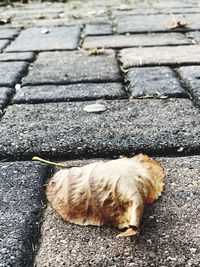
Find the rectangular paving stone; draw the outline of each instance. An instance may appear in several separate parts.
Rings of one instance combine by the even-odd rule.
[[[83,47],[86,48],[102,47],[107,48],[122,48],[126,47],[143,46],[155,46],[168,45],[189,44],[192,42],[183,35],[184,34],[178,33],[158,33],[156,34],[146,34],[124,35],[103,36],[87,37],[84,40]]]
[[[118,83],[97,83],[99,84],[91,83],[83,83],[81,84],[75,84],[62,86],[62,85],[58,86],[54,85],[34,86],[25,86],[18,90],[16,94],[13,99],[13,103],[36,103],[49,102],[76,101],[80,101],[100,99],[109,99],[122,98],[126,97],[126,94],[122,87],[122,85]]]
[[[89,56],[88,51],[80,51],[52,52],[48,52],[40,53],[32,68],[29,72],[27,77],[22,82],[27,85],[42,84],[48,84],[52,83],[57,84],[65,84],[77,82],[91,82],[118,81],[121,79],[118,65],[116,57],[115,52],[111,50],[108,50],[97,56],[93,55]]]
[[[121,50],[120,55],[120,59],[123,64],[124,67],[127,68],[133,66],[138,66],[161,65],[169,65],[174,66],[172,65],[191,64],[195,64],[200,63],[200,46],[198,45],[191,45],[189,46],[178,46],[170,47],[166,46],[160,47],[156,47],[134,48],[129,48]]]
[[[1,40],[0,38],[0,51],[4,49],[6,46],[7,45],[9,44],[10,40],[3,39]]]
[[[153,97],[157,98],[165,96],[170,97],[188,97],[188,93],[184,90],[174,72],[174,71],[167,67],[147,67],[143,68],[132,68],[128,70],[127,79],[129,83],[129,87],[128,89],[132,97]]]
[[[107,24],[109,23],[105,24],[86,24],[84,31],[84,36],[99,35],[107,35],[112,34],[112,28],[111,24]]]
[[[200,265],[200,257],[199,248],[200,244],[199,235],[200,220],[199,215],[200,198],[199,183],[199,174],[200,156],[192,157],[168,158],[158,158],[164,166],[166,176],[165,183],[165,190],[159,199],[152,205],[147,206],[142,221],[140,235],[132,238],[119,239],[115,236],[121,232],[116,229],[109,227],[80,226],[63,221],[49,205],[44,214],[44,222],[42,228],[41,245],[38,253],[36,257],[36,263],[38,267],[49,266],[49,267],[60,266],[98,266],[135,267],[164,266],[168,267],[181,266],[192,266],[196,267]]]
[[[14,91],[14,89],[6,87],[0,87],[0,114],[2,110],[5,106],[8,101],[8,100],[10,96]]]
[[[168,14],[151,14],[147,15],[138,15],[132,16],[134,15],[124,16],[116,16],[117,23],[117,27],[116,28],[118,33],[129,33],[150,32],[156,32],[177,31],[183,31],[196,30],[200,29],[200,25],[199,14],[175,14],[174,13],[173,18]],[[179,21],[185,21],[189,24],[188,25],[187,27],[178,28],[174,29],[169,29],[169,25],[174,21],[172,20]]]
[[[48,29],[44,28],[29,28],[24,30],[19,36],[6,50],[7,51],[34,51],[57,50],[69,50],[77,48],[78,46],[80,31],[80,27],[78,26],[70,26],[68,27],[49,27]]]
[[[178,69],[178,71],[181,77],[185,83],[188,87],[190,92],[194,99],[196,103],[196,104],[200,105],[200,66],[185,66],[187,67],[182,67]]]
[[[20,53],[20,52],[15,53],[11,52],[9,53],[1,53],[0,56],[0,61],[30,61],[32,62],[34,60],[35,56],[33,52],[24,52]]]
[[[16,36],[18,35],[19,31],[19,29],[17,28],[0,28],[0,39],[12,39]]]
[[[92,104],[94,101],[84,102],[53,103],[33,105],[27,104],[9,106],[2,118],[0,125],[0,158],[17,159],[29,158],[35,155],[49,157],[61,158],[68,157],[68,158],[95,157],[120,155],[126,153],[130,154],[135,152],[139,152],[163,154],[175,154],[181,146],[183,154],[192,153],[196,153],[200,150],[199,137],[199,133],[200,127],[199,123],[200,117],[198,108],[194,107],[192,101],[185,99],[171,99],[165,100],[150,99],[146,100],[136,100],[130,101],[126,100],[100,101],[106,106],[107,110],[101,114],[89,113],[83,110],[85,106]]]
[[[0,62],[0,86],[12,86],[16,84],[22,77],[23,76],[27,69],[29,64],[26,62],[22,61],[20,62],[15,61],[11,62]]]
[[[40,229],[42,206],[42,201],[44,201],[43,190],[43,186],[48,176],[48,171],[46,166],[42,164],[31,162],[11,162],[7,163],[0,163],[0,266],[14,266],[18,267],[25,266],[33,266],[34,249],[37,243]]]

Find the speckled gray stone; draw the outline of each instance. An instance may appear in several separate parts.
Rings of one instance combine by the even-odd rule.
[[[23,61],[19,62],[15,61],[16,62],[0,62],[0,86],[12,86],[14,85],[20,80],[27,69],[28,67],[28,63]]]
[[[5,48],[8,43],[9,45],[10,40],[6,39],[2,39],[2,41],[0,38],[0,51],[4,49]]]
[[[142,222],[140,235],[131,239],[129,238],[121,239],[116,237],[120,230],[107,227],[82,227],[64,222],[49,206],[44,214],[44,222],[42,228],[41,246],[36,258],[37,267],[50,266],[48,267],[61,266],[69,266],[76,267],[81,266],[124,267],[157,267],[192,266],[196,267],[200,265],[200,257],[199,248],[200,244],[199,233],[200,224],[199,207],[200,207],[199,174],[200,156],[197,157],[171,158],[162,158],[158,159],[164,166],[166,176],[165,183],[165,190],[158,201],[154,204],[146,208]]]
[[[13,53],[5,53],[5,52],[0,54],[0,62],[3,61],[33,61],[35,56],[33,52],[25,52],[19,53],[21,52]]]
[[[104,47],[105,48],[122,48],[138,46],[154,46],[167,45],[184,44],[188,44],[192,42],[183,35],[184,34],[178,33],[160,33],[154,34],[150,33],[152,34],[145,34],[123,35],[101,36],[90,37],[86,37],[84,40],[83,47],[86,48]]]
[[[112,28],[111,24],[106,23],[104,24],[86,24],[84,31],[84,36],[99,35],[105,35],[112,34]]]
[[[42,84],[65,84],[77,82],[99,82],[118,81],[121,79],[118,65],[116,57],[115,52],[111,50],[106,50],[105,53],[96,56],[94,55],[89,56],[86,51],[48,52],[40,53],[34,64],[32,69],[30,69],[28,76],[24,79],[23,83],[27,85]]]
[[[58,86],[54,85],[34,86],[26,86],[17,91],[16,95],[13,99],[13,103],[38,103],[47,102],[78,101],[100,99],[109,99],[122,98],[126,97],[125,89],[123,91],[122,85],[118,83],[97,83],[99,84],[91,83],[84,83],[80,84],[75,84],[62,86],[62,85]]]
[[[57,50],[65,50],[69,49],[69,50],[77,48],[78,46],[80,31],[80,26],[71,26],[67,27],[50,27],[46,29],[50,32],[44,33],[44,28],[29,28],[24,30],[15,41],[11,43],[11,45],[7,47],[6,51],[34,51]]]
[[[187,67],[182,67],[178,69],[178,73],[179,72],[181,77],[186,84],[187,84],[188,88],[196,103],[197,104],[200,106],[200,66],[185,66]]]
[[[11,162],[9,163],[0,163],[0,266],[14,266],[18,267],[27,266],[32,266],[32,264],[34,253],[34,248],[37,243],[38,239],[41,216],[43,196],[43,187],[48,175],[47,168],[44,164],[29,162]]]
[[[165,96],[172,97],[188,97],[188,93],[184,90],[174,72],[170,68],[166,67],[147,67],[143,68],[130,68],[127,75],[127,79],[129,83],[129,90],[130,94],[134,97],[161,97]]]
[[[33,105],[27,104],[9,106],[2,118],[0,125],[0,158],[14,158],[27,159],[34,155],[46,157],[59,158],[95,157],[125,154],[131,154],[135,152],[140,152],[170,155],[176,153],[181,146],[184,150],[178,154],[196,153],[200,150],[199,137],[200,126],[199,123],[200,117],[198,109],[194,107],[192,101],[186,99],[150,100],[140,100],[126,101],[128,100],[99,101],[108,109],[101,114],[89,113],[83,111],[84,107],[94,103],[93,101],[85,102],[52,103]]]
[[[8,101],[8,100],[10,96],[14,91],[12,88],[4,87],[0,87],[0,113],[1,111],[5,106]]]
[[[13,39],[17,34],[18,36],[19,30],[18,28],[0,28],[0,39]]]
[[[195,64],[200,63],[200,46],[198,45],[192,45],[188,46],[177,46],[171,47],[167,46],[159,47],[153,47],[133,48],[129,48],[121,50],[120,55],[120,59],[122,62],[124,67],[127,68],[133,66],[148,66],[150,65],[154,66],[159,65],[172,65],[170,66],[185,64]]]
[[[117,26],[116,28],[118,33],[125,33],[152,32],[156,32],[177,31],[185,31],[196,30],[200,29],[200,25],[199,14],[174,14],[173,16],[173,20],[170,14],[150,14],[148,15],[142,15],[116,16],[117,20]],[[176,21],[185,21],[188,23],[187,27],[181,27],[174,29],[169,29],[170,24],[175,20]]]

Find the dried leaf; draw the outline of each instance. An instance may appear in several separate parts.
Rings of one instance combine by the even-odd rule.
[[[11,23],[11,18],[10,17],[8,18],[4,18],[0,19],[0,25],[3,25]]]
[[[131,158],[122,158],[105,162],[100,161],[88,164],[82,167],[75,167],[58,171],[51,179],[47,187],[46,192],[47,198],[53,207],[63,219],[71,223],[82,225],[108,225],[116,227],[120,229],[128,229],[118,236],[130,236],[139,233],[139,227],[145,204],[151,203],[158,198],[163,190],[163,186],[164,174],[162,166],[156,161],[145,155],[140,154]]]
[[[169,29],[184,28],[188,26],[188,23],[185,21],[174,21],[170,22],[167,26],[168,30]]]
[[[100,48],[92,48],[88,50],[87,51],[87,52],[89,56],[105,54],[105,49],[104,48],[98,49]]]

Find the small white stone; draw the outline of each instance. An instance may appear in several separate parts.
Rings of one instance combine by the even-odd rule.
[[[177,150],[177,152],[183,152],[184,148],[183,147],[179,147]]]
[[[41,31],[42,34],[46,34],[50,32],[50,30],[46,28],[42,28]]]
[[[15,87],[16,91],[17,90],[21,89],[21,84],[16,84]]]
[[[104,105],[96,103],[97,104],[93,104],[85,106],[83,110],[89,113],[97,113],[102,112],[107,110],[107,109]]]

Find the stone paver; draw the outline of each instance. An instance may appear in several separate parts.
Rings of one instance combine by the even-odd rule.
[[[101,99],[109,99],[122,98],[126,97],[126,94],[122,87],[122,85],[118,83],[101,83],[97,84],[93,83],[85,83],[81,84],[76,84],[61,86],[52,85],[40,86],[27,86],[23,87],[19,90],[17,92],[13,100],[13,103],[35,103],[48,102],[69,101],[77,101]]]
[[[24,84],[30,84],[28,85],[39,84],[48,84],[52,83],[57,84],[65,84],[77,82],[93,82],[118,81],[121,79],[117,62],[115,55],[115,52],[111,50],[108,50],[97,56],[93,55],[89,56],[88,52],[86,51],[48,52],[40,53],[38,57],[28,75],[24,80]]]
[[[183,34],[179,33],[161,33],[163,34],[158,33],[156,34],[146,34],[122,35],[104,36],[86,37],[83,44],[83,47],[86,48],[102,47],[107,48],[122,48],[126,47],[143,46],[154,46],[167,45],[190,44],[191,42],[190,40],[186,38]]]
[[[0,163],[0,239],[0,266],[14,266],[18,267],[25,266],[32,266],[32,264],[34,253],[34,248],[37,244],[41,219],[42,203],[44,199],[43,192],[43,185],[48,175],[46,166],[38,163],[28,162],[11,162],[9,163]]]
[[[10,40],[3,39],[1,40],[0,38],[0,51],[3,49],[9,44]]]
[[[15,61],[16,62],[0,62],[0,86],[12,86],[16,84],[21,79],[23,75],[26,71],[28,67],[28,63],[23,61],[19,62]]]
[[[199,209],[200,203],[199,192],[199,174],[200,156],[197,157],[173,158],[158,159],[164,164],[166,176],[165,191],[157,202],[151,206],[148,206],[145,212],[141,227],[141,231],[140,235],[132,239],[117,239],[118,230],[107,227],[82,227],[64,222],[49,206],[45,212],[42,230],[42,235],[41,246],[38,254],[36,260],[38,267],[49,266],[49,267],[58,266],[103,266],[101,267],[113,266],[120,267],[125,266],[129,267],[166,266],[170,267],[179,266],[200,266],[200,258],[199,247],[200,243],[199,232],[200,222]]]
[[[0,87],[0,114],[2,110],[5,106],[8,101],[8,100],[10,96],[14,91],[13,89],[6,87]]]
[[[3,61],[33,61],[35,56],[33,52],[21,52],[23,53],[19,52],[15,53],[11,52],[13,53],[9,52],[11,53],[1,53],[0,56],[0,62]]]
[[[128,33],[149,32],[156,32],[177,31],[181,31],[198,30],[200,29],[200,25],[199,14],[185,14],[183,15],[175,14],[172,16],[169,14],[156,14],[158,15],[153,14],[149,14],[148,16],[144,15],[126,16],[116,16],[117,22],[117,32],[120,33]],[[185,21],[189,24],[188,25],[187,27],[181,27],[174,29],[169,29],[170,24],[175,21]]]
[[[111,24],[87,24],[85,27],[84,31],[84,35],[86,36],[95,35],[107,35],[112,34],[112,28]]]
[[[190,91],[190,92],[194,98],[195,102],[199,105],[200,105],[200,66],[188,66],[186,67],[182,67],[179,69],[178,70],[183,81],[187,84]]]
[[[199,151],[200,147],[199,142],[199,135],[200,127],[199,123],[200,117],[198,109],[194,107],[191,101],[187,99],[173,99],[169,100],[134,100],[130,102],[126,100],[114,101],[101,101],[108,109],[101,114],[88,113],[82,110],[87,105],[95,102],[54,103],[33,105],[14,105],[8,108],[6,113],[2,118],[0,125],[0,158],[29,158],[34,155],[38,155],[47,157],[56,155],[56,158],[83,157],[118,155],[125,153],[142,152],[150,153],[171,154],[176,153],[181,146],[184,154]]]
[[[120,55],[120,59],[123,64],[124,67],[127,68],[133,66],[148,66],[153,65],[151,66],[162,65],[167,65],[171,66],[185,64],[195,64],[200,63],[200,46],[198,45],[192,45],[188,46],[175,46],[173,47],[165,46],[157,48],[157,47],[132,48],[129,48],[121,50]]]
[[[0,39],[13,39],[14,37],[18,35],[19,31],[19,29],[15,28],[17,29],[13,28],[0,28]]]
[[[143,68],[131,68],[128,72],[127,79],[129,83],[129,91],[132,97],[161,97],[165,96],[172,97],[188,97],[188,93],[182,87],[179,80],[175,76],[174,72],[170,68],[166,67],[147,67]]]
[[[6,50],[7,51],[34,51],[57,50],[69,50],[77,48],[78,46],[80,31],[80,27],[78,26],[70,26],[68,27],[49,27],[48,29],[44,28],[30,28],[23,31],[19,36]]]

